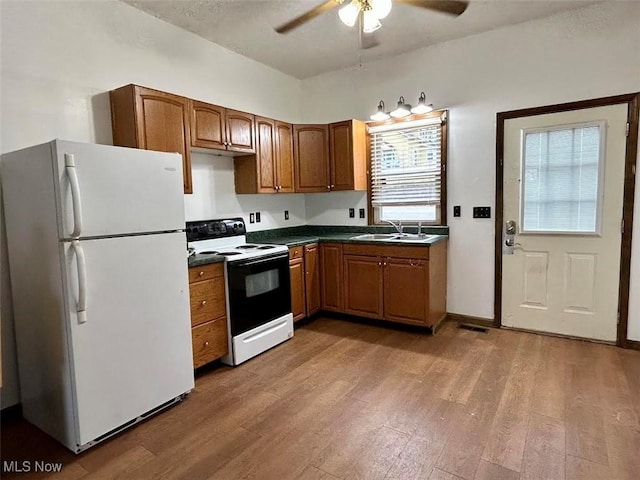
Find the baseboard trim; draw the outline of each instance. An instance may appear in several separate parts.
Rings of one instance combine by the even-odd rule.
[[[5,408],[0,411],[0,421],[3,425],[6,422],[13,421],[19,419],[23,417],[22,412],[22,408],[20,403],[13,405]]]
[[[638,350],[640,350],[640,341],[625,339],[620,346],[624,348]]]
[[[505,330],[516,331],[525,333],[536,334],[546,336],[559,338],[571,340],[584,341],[592,343],[603,344],[605,345],[616,346],[616,341],[607,341],[590,338],[559,334],[548,332],[539,331],[512,327],[502,326],[501,328]]]
[[[477,317],[460,314],[452,313],[447,313],[447,320],[463,324],[469,324],[483,327],[488,328],[494,328],[495,326],[493,320],[480,317]]]

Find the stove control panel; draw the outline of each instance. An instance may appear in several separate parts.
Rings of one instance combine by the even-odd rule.
[[[188,242],[228,237],[242,235],[246,234],[246,228],[244,220],[241,217],[228,219],[220,219],[186,222],[186,233]]]

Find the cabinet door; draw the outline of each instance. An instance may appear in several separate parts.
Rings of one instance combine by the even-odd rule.
[[[247,153],[255,153],[255,115],[234,110],[226,109],[225,113],[226,121],[226,131],[227,149],[231,151]]]
[[[320,275],[318,261],[318,243],[305,246],[304,256],[305,276],[305,285],[306,307],[308,316],[312,315],[320,310]]]
[[[330,139],[330,168],[331,190],[367,190],[366,161],[367,140],[366,135],[366,128],[364,123],[356,120],[350,120],[329,125]]]
[[[323,310],[338,312],[343,312],[343,261],[342,244],[328,244],[321,244],[320,250],[321,256],[320,260],[321,284],[321,305]]]
[[[294,152],[295,192],[325,192],[330,191],[328,125],[294,125]]]
[[[383,262],[384,270],[384,319],[422,325],[426,325],[429,314],[429,261],[424,259],[413,259],[385,258]]]
[[[226,150],[225,141],[225,109],[222,107],[193,100],[191,102],[191,145],[197,147]]]
[[[277,193],[275,154],[276,154],[275,133],[275,122],[270,119],[259,117],[256,118],[257,144],[257,152],[258,188],[257,193]]]
[[[294,189],[293,132],[293,125],[276,120],[275,125],[275,135],[276,141],[275,143],[276,153],[275,157],[276,161],[276,176],[279,193],[293,193]]]
[[[189,145],[190,133],[189,110],[189,102],[186,98],[142,87],[135,87],[135,104],[137,147],[143,149],[167,152],[176,152],[181,154],[183,159],[183,184],[185,193],[192,193],[190,150]]]
[[[344,311],[347,313],[372,318],[383,318],[383,272],[382,261],[380,257],[374,257],[350,255],[344,255],[344,279],[345,293],[344,297],[345,305]]]
[[[304,267],[303,258],[299,258],[290,260],[290,273],[292,313],[294,322],[299,320],[305,317],[305,301],[304,272]]]

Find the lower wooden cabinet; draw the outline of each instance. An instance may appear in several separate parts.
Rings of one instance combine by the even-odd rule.
[[[294,318],[294,322],[317,313],[320,309],[320,280],[318,260],[318,243],[289,248],[292,313]]]
[[[318,260],[318,243],[305,245],[304,252],[305,288],[306,306],[307,317],[319,312],[321,306],[320,297],[320,280]]]
[[[320,246],[320,263],[321,307],[323,311],[343,312],[343,245],[339,243],[322,243]]]
[[[227,319],[226,310],[224,268],[223,263],[205,265],[189,268],[189,281],[194,369],[224,356],[228,353]]]
[[[427,247],[415,247],[353,244],[346,244],[343,249],[344,253],[344,304],[342,312],[359,316],[431,327],[440,321],[446,313],[446,266],[447,242],[440,243]]]

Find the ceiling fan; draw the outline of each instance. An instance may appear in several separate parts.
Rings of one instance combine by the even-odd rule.
[[[289,32],[321,14],[340,6],[339,17],[344,24],[351,27],[357,23],[360,34],[361,48],[370,48],[378,44],[374,39],[363,39],[362,33],[369,34],[382,27],[380,21],[388,15],[392,7],[392,0],[329,0],[321,4],[275,29],[277,33],[284,34]],[[457,16],[462,14],[468,6],[469,1],[449,0],[394,0],[397,2]]]

